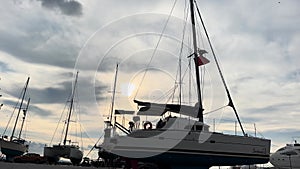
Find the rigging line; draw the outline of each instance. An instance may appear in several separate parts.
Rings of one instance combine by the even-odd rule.
[[[203,115],[211,114],[212,113],[222,109],[228,106],[226,105],[225,105],[221,107],[211,111],[204,113]]]
[[[102,137],[103,137],[104,133],[99,137],[99,138],[95,144],[87,154],[86,156],[88,156],[96,146]]]
[[[175,93],[176,89],[177,89],[178,85],[173,85],[175,86],[168,91],[166,92],[166,97],[168,94],[167,93],[169,93],[170,91],[171,95],[168,100],[172,100],[172,104],[173,102],[173,100],[175,96],[174,97]],[[173,92],[172,91],[173,89]],[[171,93],[171,92],[172,92],[172,93]]]
[[[75,95],[76,93],[75,99],[76,97],[76,104],[77,102],[76,107],[78,108],[76,108],[78,113],[76,113],[79,125],[81,144],[81,148],[83,151],[83,143],[82,128],[83,128],[81,124],[81,111],[79,98],[78,93],[78,89],[79,87],[76,88],[76,92]],[[77,85],[78,87],[78,84]]]
[[[51,145],[55,136],[55,134],[59,126],[59,122],[60,123],[64,113],[63,112],[65,111],[67,104],[65,104],[64,108],[61,114],[60,118],[58,122],[55,130],[53,134],[49,145]],[[62,136],[61,139],[59,140],[62,140]]]
[[[2,135],[4,136],[9,126],[9,124],[10,124],[14,114],[18,106],[21,99],[23,93],[25,89],[23,88],[25,87],[23,87],[21,92],[18,98],[18,101],[17,101],[12,113],[11,114],[11,115],[5,129]]]
[[[9,124],[10,124],[14,114],[17,106],[18,106],[18,102],[17,102],[15,107],[14,108],[13,113],[11,113],[11,115],[5,129],[2,135],[4,136],[8,128]]]
[[[170,19],[174,9],[177,2],[177,0],[175,0],[170,12],[165,25],[164,26],[162,31],[159,37],[158,41],[152,54],[148,64],[147,65],[146,69],[143,75],[139,85],[137,89],[137,91],[134,97],[135,100],[136,98],[138,93],[141,86],[143,82],[147,72],[154,57],[156,53],[158,47],[163,36],[165,30]]]
[[[161,100],[165,97],[169,95],[172,95],[169,97],[171,98],[167,100],[170,100],[172,97],[174,92],[171,92],[175,90],[176,90],[177,86],[176,84],[175,86],[170,89],[161,96],[155,100],[153,101],[156,102],[157,102]]]
[[[199,9],[197,4],[196,0],[194,0],[195,2],[197,11],[201,21],[203,27],[205,32],[205,34],[208,40],[209,44],[211,50],[216,64],[224,86],[229,100],[228,106],[232,107],[236,116],[237,120],[238,120],[239,124],[244,136],[246,136],[246,134],[244,130],[241,122],[236,109],[235,107],[231,96],[224,77],[219,64],[218,62],[214,51],[207,31],[203,20]]]
[[[182,35],[182,39],[180,51],[179,58],[179,65],[180,63],[179,67],[180,71],[179,78],[180,79],[179,84],[179,105],[181,105],[182,101],[182,80],[183,80],[181,76],[182,76],[181,68],[183,67],[181,67],[182,63],[181,65],[182,55],[183,49],[185,36],[186,28],[188,16],[188,8],[187,1],[185,1],[185,9],[186,9],[184,13],[185,16],[183,17],[185,17],[183,30]]]
[[[174,88],[177,84],[177,80],[178,76],[179,76],[179,103],[181,106],[182,90],[182,84],[183,78],[180,76],[182,76],[181,71],[181,65],[183,49],[185,36],[187,22],[188,14],[188,10],[187,1],[184,2],[186,2],[185,5],[184,19],[183,23],[185,24],[183,24],[184,28],[183,26],[182,38],[180,50],[179,55],[179,70],[177,72],[176,78],[174,86]],[[172,97],[172,102],[173,102],[175,95],[174,97],[176,90],[175,92],[175,87],[174,90]],[[179,75],[178,74],[179,71]]]

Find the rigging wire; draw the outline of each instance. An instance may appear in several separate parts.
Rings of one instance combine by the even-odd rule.
[[[203,114],[204,115],[210,114],[222,109],[228,106],[226,105],[225,105],[221,107],[210,111]]]
[[[10,117],[5,129],[2,135],[4,136],[8,128],[9,124],[10,124],[14,114],[19,105],[19,103],[21,99],[23,93],[25,89],[24,86],[21,92],[17,102],[13,110],[13,112]]]
[[[188,10],[187,1],[185,1],[184,14],[183,28],[182,37],[181,45],[179,55],[179,69],[176,76],[175,85],[178,85],[176,84],[177,80],[177,77],[179,76],[179,105],[181,105],[182,101],[181,98],[182,100],[182,79],[181,75],[182,77],[181,70],[181,64],[183,49],[185,36],[188,14]],[[174,90],[172,101],[172,103],[174,98],[175,92],[175,87]],[[178,72],[179,70],[179,75],[178,74]]]
[[[90,156],[89,155],[95,147],[96,147],[100,140],[104,135],[104,132],[99,138],[95,144],[87,154],[86,156]]]
[[[78,85],[79,85],[77,82],[77,88],[76,86],[75,91],[74,102],[76,103],[74,107],[73,116],[76,115],[75,118],[78,123],[76,123],[75,127],[76,135],[75,133],[76,137],[75,138],[77,143],[81,145],[81,150],[83,150],[83,146],[82,125],[80,124],[81,120],[81,115],[80,117],[81,113],[80,110],[81,110],[80,106],[80,102],[78,94],[78,87],[79,89]],[[81,137],[80,138],[80,144],[77,140],[77,137]],[[78,126],[79,128],[80,136],[79,136],[77,130],[78,130]]]
[[[146,69],[143,75],[139,85],[138,86],[136,93],[134,97],[135,100],[136,98],[138,93],[141,86],[143,82],[147,72],[154,57],[156,53],[158,47],[165,31],[168,23],[170,19],[174,9],[177,2],[177,0],[175,0],[170,12],[166,22],[160,35],[158,41],[152,54],[148,64],[147,65]]]
[[[232,107],[236,116],[237,120],[238,120],[239,124],[244,136],[246,136],[246,134],[244,130],[239,117],[237,111],[235,107],[231,96],[224,77],[219,64],[217,59],[211,42],[207,31],[203,20],[199,9],[197,4],[196,0],[194,0],[195,2],[196,7],[198,14],[199,17],[206,35],[209,45],[213,55],[213,57],[215,61],[216,65],[218,69],[218,71],[221,77],[222,82],[225,88],[229,101],[228,106]]]
[[[58,128],[64,114],[65,110],[66,109],[68,100],[67,100],[62,112],[59,120],[57,124],[56,129],[55,129],[53,134],[49,145],[53,144],[52,143]],[[62,135],[61,138],[60,140],[62,140]]]

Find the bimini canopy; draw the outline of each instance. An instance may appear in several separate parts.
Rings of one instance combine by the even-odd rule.
[[[162,104],[156,103],[146,102],[135,100],[133,101],[139,105],[137,106],[140,106],[139,110],[137,113],[137,115],[142,115],[157,116],[161,116],[167,112],[172,112],[188,116],[196,118],[198,113],[197,112],[198,109],[197,106],[191,106],[175,104]]]
[[[121,110],[115,110],[115,114],[118,115],[129,115],[127,114],[131,115],[134,114],[135,111]]]

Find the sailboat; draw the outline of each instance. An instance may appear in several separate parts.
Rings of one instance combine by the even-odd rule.
[[[105,166],[108,166],[115,167],[114,160],[114,159],[118,157],[116,155],[109,152],[105,150],[105,145],[107,140],[110,139],[111,134],[112,130],[115,130],[114,126],[118,125],[122,131],[129,133],[129,131],[120,124],[115,120],[114,124],[113,126],[113,116],[117,114],[133,114],[134,112],[135,111],[121,110],[114,110],[115,98],[117,84],[118,72],[119,64],[117,64],[116,67],[114,81],[113,89],[112,94],[111,106],[110,111],[110,116],[109,120],[105,121],[106,126],[104,130],[104,142],[100,145],[96,147],[98,150],[98,157],[104,160]],[[115,119],[116,117],[116,116],[114,117]]]
[[[276,152],[271,155],[270,160],[271,164],[273,165],[277,168],[286,169],[296,168],[300,168],[300,144],[295,140],[296,141],[292,144],[287,144],[286,146],[282,147],[276,151]]]
[[[68,140],[69,124],[70,126],[72,112],[74,108],[74,100],[76,88],[77,86],[78,72],[77,72],[70,100],[70,105],[69,109],[65,123],[65,132],[63,142],[56,145],[45,147],[44,148],[44,157],[48,158],[49,163],[56,163],[58,162],[60,157],[64,157],[65,158],[70,159],[73,165],[77,165],[82,161],[83,153],[79,148],[80,148],[77,142],[72,142],[69,138]]]
[[[25,120],[26,118],[28,107],[30,102],[30,98],[28,99],[27,104],[25,109],[24,110],[23,107],[24,102],[28,86],[30,78],[28,76],[28,78],[22,91],[21,96],[22,97],[20,103],[16,104],[19,105],[17,114],[12,132],[10,138],[8,138],[5,134],[9,124],[9,122],[5,130],[3,135],[0,139],[0,148],[2,153],[6,155],[6,160],[10,161],[16,156],[22,155],[26,152],[28,151],[29,144],[24,140],[26,139],[21,138]],[[23,112],[22,122],[20,127],[18,136],[15,136],[17,127],[22,109],[23,109]]]
[[[150,115],[162,116],[155,126],[149,121],[147,121],[143,124],[144,128],[140,129],[136,128],[128,131],[124,126],[120,126],[116,121],[113,127],[125,131],[125,135],[111,135],[109,128],[105,130],[104,141],[103,146],[105,150],[120,157],[125,158],[131,168],[136,169],[141,162],[149,163],[156,168],[203,168],[207,169],[212,166],[224,166],[247,165],[268,163],[270,154],[270,140],[268,139],[255,137],[246,135],[240,120],[232,98],[214,53],[211,43],[209,42],[225,91],[229,101],[228,106],[232,108],[240,125],[243,135],[234,135],[215,132],[211,132],[208,125],[203,122],[204,107],[202,102],[201,81],[199,70],[199,61],[203,64],[207,63],[207,60],[203,59],[202,55],[208,52],[204,50],[198,50],[197,37],[195,22],[195,4],[194,0],[190,0],[190,8],[193,42],[193,53],[189,57],[194,57],[197,94],[197,98],[198,102],[194,106],[178,104],[166,104],[141,101],[135,99],[134,101],[139,107],[137,115],[152,116]],[[199,11],[197,7],[203,28],[205,28]],[[180,117],[171,116],[171,114],[180,114]],[[135,124],[132,122],[131,128],[134,128]],[[208,40],[209,38],[206,29],[205,30]]]

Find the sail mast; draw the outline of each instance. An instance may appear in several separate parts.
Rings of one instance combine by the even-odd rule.
[[[116,88],[117,79],[118,69],[118,65],[117,63],[116,68],[114,82],[113,90],[112,99],[111,111],[110,116],[110,124],[112,124],[112,117],[114,109],[114,103]]]
[[[29,82],[30,78],[29,76],[25,84],[24,91],[23,93],[21,102],[19,108],[17,116],[15,122],[13,130],[11,136],[10,141],[12,141],[14,136],[15,131],[18,121],[20,113],[20,112],[22,108],[23,103],[27,89]]]
[[[63,142],[63,145],[66,145],[67,138],[69,127],[70,120],[72,112],[74,100],[75,91],[77,83],[78,75],[79,72],[77,70],[77,72],[74,85],[73,88],[71,98],[71,102],[69,112],[67,121],[67,125],[65,135]]]
[[[194,5],[193,0],[190,0],[190,5],[191,21],[192,25],[193,41],[193,46],[194,54],[193,52],[194,57],[195,69],[196,73],[197,91],[199,108],[198,106],[198,113],[197,117],[201,123],[202,121],[203,123],[203,110],[202,99],[200,86],[200,82],[199,71],[198,64],[197,47],[196,30],[195,24],[194,9]]]
[[[22,133],[25,120],[27,113],[28,108],[30,103],[30,97],[27,102],[26,110],[25,108],[23,111],[23,115],[24,115],[22,120],[21,129],[20,130],[18,139],[21,139],[21,135]]]

